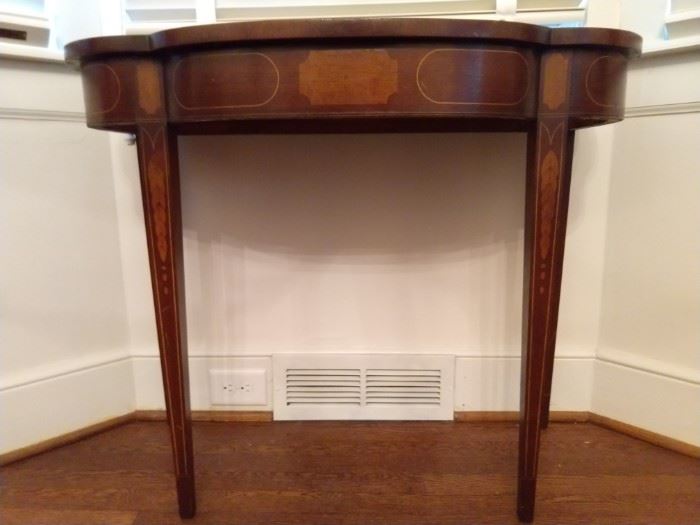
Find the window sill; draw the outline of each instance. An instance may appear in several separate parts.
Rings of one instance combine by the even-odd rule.
[[[54,63],[64,63],[64,51],[33,46],[0,42],[0,57],[13,59]]]
[[[700,48],[700,36],[690,36],[671,40],[654,40],[646,41],[643,45],[642,56],[653,56],[676,53],[681,53],[694,50]]]

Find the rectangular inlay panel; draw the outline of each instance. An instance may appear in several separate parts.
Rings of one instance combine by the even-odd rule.
[[[299,92],[308,98],[311,105],[364,105],[387,104],[390,96],[398,91],[398,65],[396,60],[389,56],[387,50],[360,49],[362,50],[346,49],[344,50],[318,50],[310,51],[308,57],[299,67]]]

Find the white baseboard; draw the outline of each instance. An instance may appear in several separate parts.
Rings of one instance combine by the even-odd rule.
[[[591,407],[591,411],[597,414],[681,441],[697,446],[700,446],[700,384],[624,365],[601,360],[595,362],[595,377]]]
[[[132,357],[121,348],[96,354],[76,357],[44,363],[40,366],[13,373],[4,373],[0,379],[0,392],[47,381],[55,379],[61,376],[74,374],[85,370],[89,370],[121,362],[131,363]]]
[[[458,357],[456,361],[455,382],[455,411],[515,411],[519,410],[520,388],[520,359],[505,357],[491,358],[485,357],[473,358]],[[591,389],[593,382],[594,358],[574,358],[563,357],[555,359],[551,405],[551,410],[574,411],[589,411],[591,403]]]
[[[242,357],[213,357],[189,356],[189,372],[191,403],[191,410],[272,410],[272,365],[270,356]],[[209,368],[229,369],[240,368],[261,368],[267,370],[267,401],[266,405],[232,406],[212,405],[210,401],[209,378]],[[155,356],[141,356],[133,358],[135,404],[137,410],[161,410],[165,408],[163,385],[159,358]]]
[[[656,358],[652,358],[615,348],[607,346],[598,350],[596,357],[599,361],[615,364],[649,373],[700,385],[700,369],[683,366]],[[658,355],[663,355],[660,351]]]
[[[121,359],[84,368],[74,372],[65,372],[44,378],[35,378],[30,382],[5,388],[0,393],[0,454],[32,445],[63,434],[132,412],[134,408],[134,388],[131,359]]]
[[[0,393],[0,454],[27,446],[137,410],[162,410],[164,406],[160,364],[157,356],[145,356],[106,362],[4,388]],[[556,359],[551,409],[559,411],[588,411],[696,446],[700,445],[700,385],[633,367],[590,358],[561,357]],[[192,410],[272,410],[271,356],[245,357],[191,357],[190,362]],[[517,357],[471,357],[458,356],[456,360],[454,405],[456,411],[515,411],[519,405],[520,361]],[[232,407],[212,406],[209,401],[208,370],[212,368],[265,368],[268,372],[268,403],[264,405]]]
[[[271,356],[246,357],[203,357],[193,356],[189,358],[190,374],[191,408],[197,410],[272,410]],[[455,376],[454,409],[458,411],[488,411],[517,410],[519,405],[520,359],[515,357],[465,357],[457,356],[456,361]],[[209,399],[208,370],[214,368],[265,368],[268,372],[268,404],[251,406],[212,406]],[[556,358],[551,408],[555,410],[586,411],[590,409],[593,364],[594,358],[564,358]],[[165,409],[159,359],[154,355],[133,358],[136,410],[160,410]]]

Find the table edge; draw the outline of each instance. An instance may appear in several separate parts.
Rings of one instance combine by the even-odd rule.
[[[96,37],[73,41],[65,46],[66,61],[75,64],[96,57],[109,55],[146,54],[231,44],[305,42],[317,40],[336,41],[368,40],[373,41],[398,40],[402,41],[433,40],[506,42],[529,46],[567,47],[572,46],[616,47],[632,57],[640,54],[642,38],[635,33],[626,30],[587,27],[579,28],[554,28],[517,22],[477,20],[399,18],[336,18],[328,19],[247,21],[188,26],[156,32],[149,35],[125,35]]]

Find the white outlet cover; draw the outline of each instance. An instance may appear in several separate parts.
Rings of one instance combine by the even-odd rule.
[[[212,405],[267,405],[267,378],[265,369],[210,369],[210,400]]]

